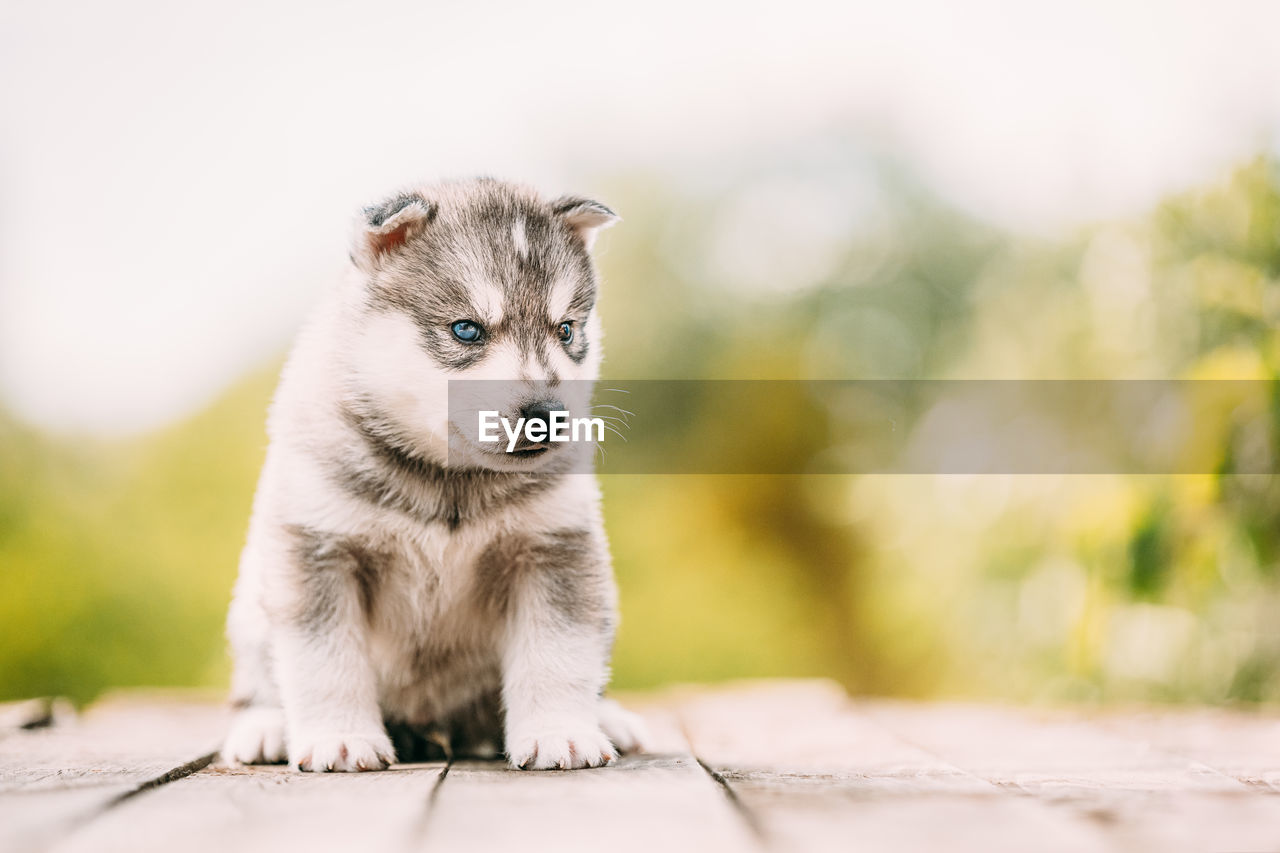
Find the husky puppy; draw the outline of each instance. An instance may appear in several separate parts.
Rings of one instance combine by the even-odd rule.
[[[355,228],[350,275],[303,328],[284,369],[269,415],[269,442],[227,625],[235,664],[231,697],[237,711],[222,752],[234,763],[288,762],[305,772],[384,769],[397,758],[389,730],[416,733],[454,755],[505,752],[512,766],[533,769],[593,767],[640,746],[644,735],[639,719],[603,697],[616,619],[616,592],[594,476],[571,472],[565,448],[550,444],[506,452],[505,443],[455,452],[461,430],[448,404],[450,379],[505,379],[504,412],[536,419],[562,406],[556,389],[596,379],[601,358],[596,272],[589,253],[595,234],[618,218],[603,204],[575,196],[548,201],[527,188],[485,179],[416,188],[365,209]]]

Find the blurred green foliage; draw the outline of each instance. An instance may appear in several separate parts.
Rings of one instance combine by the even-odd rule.
[[[1205,431],[1218,473],[1181,477],[917,476],[612,476],[605,478],[606,514],[622,591],[623,620],[615,657],[615,684],[629,687],[753,675],[829,675],[867,693],[1087,701],[1275,701],[1280,689],[1280,488],[1273,477],[1233,474],[1239,459],[1280,455],[1279,399],[1268,410],[1220,418]],[[1280,168],[1268,157],[1246,164],[1221,184],[1169,200],[1144,218],[1101,224],[1057,240],[1001,233],[945,205],[890,161],[830,144],[679,188],[639,177],[617,180],[607,198],[627,214],[626,226],[602,240],[608,377],[631,378],[1276,378],[1280,308]],[[189,422],[124,443],[52,437],[0,418],[0,696],[61,693],[84,701],[109,685],[226,683],[222,623],[265,442],[262,425],[275,370],[252,376]],[[757,450],[781,456],[821,452],[822,435]]]
[[[224,684],[229,670],[223,651],[222,624],[257,472],[264,456],[263,415],[275,376],[263,374],[247,379],[203,413],[178,426],[133,441],[113,443],[43,437],[10,421],[0,422],[0,560],[0,619],[4,640],[0,648],[0,695],[8,697],[58,693],[83,702],[109,686]]]

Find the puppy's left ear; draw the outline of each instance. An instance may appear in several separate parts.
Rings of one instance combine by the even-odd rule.
[[[372,271],[387,257],[402,248],[405,243],[423,231],[436,217],[437,207],[416,193],[404,193],[365,208],[357,221],[351,255],[353,262],[361,269],[367,272]]]
[[[588,251],[592,246],[599,231],[619,221],[620,217],[606,206],[596,201],[576,196],[564,196],[551,203],[553,213],[560,217],[583,242]]]

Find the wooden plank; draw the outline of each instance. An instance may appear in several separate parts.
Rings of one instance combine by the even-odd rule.
[[[387,771],[366,773],[301,773],[284,766],[250,767],[212,767],[119,804],[76,830],[52,849],[58,853],[104,853],[180,849],[200,853],[305,850],[408,850],[418,846],[431,797],[445,765],[437,764],[397,765]]]
[[[867,849],[911,851],[925,849],[972,850],[1095,850],[1106,844],[1105,836],[1087,821],[1055,811],[994,784],[893,733],[847,698],[840,687],[827,682],[767,682],[729,686],[713,691],[692,691],[675,701],[696,755],[710,763],[759,821],[769,841],[780,850],[845,851],[854,843]]]
[[[500,764],[464,762],[452,766],[436,794],[426,828],[424,850],[502,851],[544,847],[564,851],[634,851],[676,853],[683,851],[748,851],[762,849],[748,816],[741,813],[731,796],[692,755],[674,711],[663,694],[623,694],[618,697],[624,706],[642,715],[649,730],[649,753],[624,757],[608,767],[590,770],[535,773],[508,770]]]
[[[120,799],[129,796],[141,787],[198,763],[215,747],[225,726],[226,711],[205,701],[153,694],[121,694],[105,699],[80,718],[55,726],[28,730],[0,739],[0,850],[40,850]]]
[[[1233,778],[1247,785],[1280,793],[1280,720],[1257,713],[1219,709],[1163,709],[1156,711],[1148,709],[1136,712],[1106,713],[1099,716],[1098,724],[1135,741],[1146,743],[1168,754],[1181,756],[1192,763]]]
[[[438,792],[426,825],[423,849],[493,851],[544,847],[561,851],[636,851],[640,853],[688,851],[746,851],[762,849],[748,822],[736,810],[728,796],[691,755],[676,755],[624,757],[611,767],[563,772],[527,772],[506,770],[502,765],[464,762],[451,767]]]
[[[1095,852],[1122,848],[1112,846],[1104,833],[1082,821],[1055,814],[1032,801],[998,793],[983,795],[959,794],[883,795],[867,798],[860,789],[826,784],[819,791],[803,791],[791,786],[763,793],[754,779],[734,783],[751,807],[761,815],[772,849],[784,851],[848,851],[852,849],[914,853],[918,851],[941,850],[968,853],[1043,851]]]
[[[866,706],[867,713],[898,736],[994,784],[1019,788],[1029,793],[1063,796],[1101,789],[1147,791],[1164,790],[1238,792],[1240,783],[1205,767],[1155,748],[1149,743],[1107,730],[1082,713],[1062,710],[1039,710],[960,704],[922,704],[880,701]]]
[[[866,715],[856,713],[843,688],[831,681],[806,680],[743,682],[714,689],[698,688],[671,691],[669,698],[696,755],[713,766],[739,773],[762,771],[805,778],[855,778],[869,788],[920,792],[989,793],[989,784],[900,739]]]
[[[1069,711],[1037,711],[951,704],[928,706],[878,702],[869,710],[877,720],[912,742],[989,781],[1094,825],[1114,849],[1209,850],[1275,850],[1280,846],[1280,799],[1204,764],[1161,748],[1148,737],[1127,736],[1114,714],[1107,725],[1095,715]]]
[[[1077,799],[1061,801],[1061,808],[1077,810],[1104,826],[1115,850],[1156,850],[1174,853],[1201,853],[1205,851],[1255,851],[1269,853],[1280,849],[1280,801],[1274,796],[1251,792],[1223,793],[1188,793],[1173,791],[1142,792],[1120,791],[1096,797],[1090,802]]]

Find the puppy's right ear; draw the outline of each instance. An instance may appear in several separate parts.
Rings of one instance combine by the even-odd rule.
[[[357,224],[352,248],[351,257],[356,266],[367,272],[376,268],[386,257],[400,248],[410,239],[423,231],[434,219],[438,211],[436,206],[416,193],[403,193],[378,204],[364,208]]]

